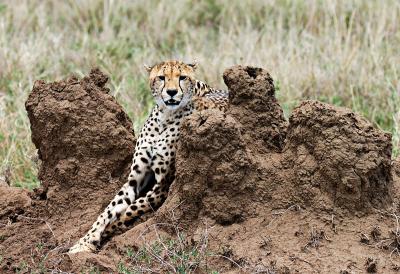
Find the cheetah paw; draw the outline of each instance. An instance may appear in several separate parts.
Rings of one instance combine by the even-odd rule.
[[[93,244],[87,243],[77,242],[79,243],[77,243],[69,249],[68,253],[71,254],[73,254],[81,252],[93,252],[97,249],[96,248]]]

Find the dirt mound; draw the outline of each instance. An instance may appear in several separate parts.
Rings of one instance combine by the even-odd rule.
[[[288,128],[282,115],[282,111],[275,98],[272,80],[266,72],[260,69],[238,66],[225,71],[224,78],[232,95],[230,108],[226,114],[213,110],[194,114],[182,125],[180,145],[177,155],[177,178],[171,194],[176,197],[170,206],[168,201],[163,209],[176,208],[178,204],[182,204],[175,213],[180,223],[195,225],[204,218],[210,218],[220,225],[230,225],[261,214],[274,208],[284,208],[294,204],[340,214],[344,213],[343,209],[349,209],[345,213],[356,214],[369,212],[374,209],[385,209],[391,202],[390,190],[394,187],[391,171],[391,136],[376,129],[366,120],[346,109],[338,108],[317,101],[305,101],[293,111]]]
[[[383,209],[392,203],[391,192],[393,185],[393,180],[391,172],[391,135],[374,128],[370,122],[347,109],[335,107],[315,101],[305,101],[294,110],[289,120],[289,125],[286,143],[283,155],[283,165],[291,167],[293,176],[290,184],[299,192],[294,196],[309,200],[321,199],[321,207],[324,203],[326,208],[333,207],[347,208],[349,213],[356,213],[370,211],[374,209]]]
[[[337,273],[363,267],[368,258],[379,258],[382,268],[396,267],[383,255],[360,244],[360,232],[366,233],[378,224],[390,234],[394,219],[389,215],[381,216],[382,212],[387,212],[393,201],[394,184],[391,163],[391,136],[373,127],[371,123],[347,109],[335,107],[316,101],[305,101],[293,111],[288,124],[283,117],[282,110],[275,98],[274,86],[267,72],[257,68],[237,66],[227,70],[223,75],[231,94],[229,110],[225,113],[215,110],[193,113],[182,125],[180,142],[177,154],[177,176],[166,202],[156,213],[154,218],[114,240],[116,246],[136,246],[141,232],[148,231],[146,241],[156,241],[161,229],[173,236],[178,228],[183,228],[191,242],[199,243],[206,233],[209,238],[209,248],[225,258],[214,264],[227,272],[231,267],[242,268],[245,272],[272,271],[287,273],[291,271]],[[354,260],[354,266],[349,264],[349,260]],[[166,223],[174,225],[156,225]]]
[[[31,205],[31,200],[29,196],[27,191],[22,189],[6,186],[0,186],[0,221],[7,222],[11,220],[15,217],[15,214],[20,214],[24,213],[25,209]]]
[[[397,247],[391,231],[395,231],[395,217],[398,213],[399,161],[394,162],[392,172],[390,135],[375,129],[369,122],[348,110],[313,101],[305,101],[295,109],[288,123],[284,118],[282,110],[276,99],[272,77],[264,70],[259,68],[236,66],[225,71],[224,79],[230,91],[230,107],[226,114],[213,109],[195,113],[186,119],[182,126],[177,158],[177,174],[166,202],[151,218],[109,241],[98,254],[81,254],[70,257],[64,254],[65,250],[86,231],[120,186],[124,183],[133,151],[134,141],[130,121],[105,87],[108,78],[97,69],[81,80],[73,77],[64,81],[53,83],[36,82],[26,105],[32,128],[32,137],[42,161],[39,175],[44,188],[28,197],[25,192],[11,194],[19,190],[0,188],[1,197],[19,197],[15,199],[0,198],[0,203],[6,210],[0,211],[0,220],[9,222],[0,227],[0,266],[3,272],[21,270],[22,261],[28,270],[40,266],[52,269],[80,272],[95,266],[102,272],[115,272],[119,264],[132,249],[142,253],[135,257],[143,257],[143,251],[155,242],[158,249],[173,248],[172,254],[167,250],[158,253],[151,249],[156,264],[160,264],[158,271],[179,270],[165,260],[183,254],[181,259],[193,256],[193,252],[187,253],[180,246],[201,246],[207,269],[219,269],[220,273],[231,271],[282,273],[301,272],[346,273],[375,268],[386,273],[400,267],[390,260],[390,255]],[[178,245],[160,243],[160,239],[178,236]],[[205,263],[196,261],[196,268]]]
[[[238,122],[241,129],[241,133],[247,146],[251,147],[260,153],[271,151],[281,151],[285,140],[286,134],[287,122],[283,115],[283,111],[275,97],[275,91],[272,78],[266,71],[260,68],[237,66],[226,70],[223,76],[224,80],[230,91],[230,103],[231,107],[229,113]]]
[[[91,219],[102,210],[102,203],[93,203],[99,199],[106,203],[105,197],[112,197],[126,177],[126,172],[131,160],[135,141],[131,123],[127,115],[104,86],[109,78],[98,70],[92,70],[89,76],[79,80],[73,77],[64,81],[47,84],[42,81],[37,81],[26,103],[26,107],[31,124],[32,139],[38,150],[39,159],[43,162],[38,173],[46,195],[46,206],[49,218],[56,217],[58,222],[69,223],[72,235],[76,234],[81,222],[70,222],[80,218]]]
[[[1,231],[0,250],[3,259],[0,263],[4,269],[10,270],[12,264],[20,254],[27,252],[43,241],[48,242],[50,237],[56,245],[69,245],[70,237],[74,240],[85,232],[106,204],[125,181],[133,153],[135,141],[131,122],[121,107],[109,93],[109,89],[104,87],[109,78],[98,70],[92,70],[89,76],[82,79],[72,77],[64,81],[49,83],[37,80],[26,103],[26,107],[31,124],[32,140],[37,148],[41,164],[39,175],[43,189],[33,196],[34,207],[23,212],[15,207],[8,201],[14,201],[14,189],[9,188],[1,197],[12,197],[1,202],[8,210],[0,215],[25,213],[25,217],[15,218],[14,222]],[[28,203],[27,198],[23,197],[24,203]],[[28,239],[25,235],[32,235]]]

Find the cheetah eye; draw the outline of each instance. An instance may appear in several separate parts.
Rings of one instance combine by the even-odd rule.
[[[179,79],[181,81],[183,81],[187,79],[187,76],[180,76]]]
[[[165,76],[158,76],[158,78],[159,80],[164,81],[165,80]]]

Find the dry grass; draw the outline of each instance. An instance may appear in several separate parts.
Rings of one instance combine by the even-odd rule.
[[[155,240],[150,243],[141,234],[138,239],[144,244],[139,248],[135,247],[126,249],[126,256],[118,264],[118,273],[128,274],[139,273],[199,273],[218,273],[209,268],[208,263],[209,257],[213,255],[208,251],[208,231],[206,228],[197,243],[193,241],[189,242],[181,229],[177,226],[169,224],[156,224],[148,228],[149,232],[151,229],[157,236]],[[167,226],[174,229],[176,233],[175,237],[167,237],[161,236],[158,229],[163,226]]]
[[[219,87],[224,87],[221,75],[225,68],[237,63],[257,65],[268,69],[274,78],[278,91],[278,97],[287,115],[300,100],[311,98],[349,107],[370,119],[379,127],[394,134],[394,152],[398,152],[400,107],[399,91],[400,59],[400,2],[396,0],[380,1],[314,1],[248,1],[210,0],[195,2],[182,0],[172,1],[111,1],[50,1],[0,1],[0,172],[11,170],[9,181],[14,185],[32,187],[37,185],[35,151],[30,139],[29,124],[24,107],[24,103],[35,79],[53,80],[62,78],[71,73],[83,75],[93,66],[99,66],[111,76],[110,85],[114,94],[132,118],[137,130],[152,104],[142,63],[150,64],[166,59],[198,60],[200,65],[198,73],[199,78]]]
[[[147,245],[136,251],[129,249],[126,252],[127,258],[127,262],[120,262],[118,265],[118,272],[127,274],[130,273],[165,273],[169,272],[172,273],[196,273],[196,270],[201,269],[206,269],[206,258],[208,255],[206,252],[202,253],[194,247],[181,242],[181,238],[178,237],[179,240],[173,239],[163,239],[151,245]]]
[[[315,228],[316,227],[312,227],[311,230],[307,244],[304,246],[303,251],[307,251],[309,247],[313,248],[317,248],[318,249],[320,247],[321,243],[323,240],[330,241],[327,237],[324,230],[320,230]]]
[[[400,255],[400,231],[399,216],[394,213],[390,214],[392,215],[395,221],[395,228],[389,232],[389,236],[385,239],[381,239],[376,245],[377,247],[390,251],[390,255],[391,257],[394,253],[396,255]]]

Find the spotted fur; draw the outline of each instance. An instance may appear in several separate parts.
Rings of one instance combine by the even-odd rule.
[[[157,209],[167,197],[170,184],[175,180],[175,161],[176,147],[179,137],[180,124],[183,118],[189,115],[195,110],[202,110],[210,108],[218,108],[224,112],[227,106],[229,93],[226,91],[213,89],[206,84],[194,79],[195,64],[187,64],[177,61],[167,61],[148,68],[149,74],[149,82],[156,104],[140,132],[136,145],[128,181],[122,187],[100,216],[96,220],[89,231],[70,249],[70,253],[85,251],[95,251],[100,245],[102,238],[113,233],[116,229],[128,226],[133,223],[136,219],[147,212]]]

